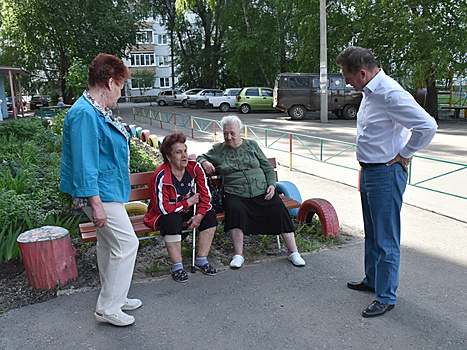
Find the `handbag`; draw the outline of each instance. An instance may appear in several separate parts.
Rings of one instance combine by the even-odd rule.
[[[220,175],[221,179],[221,184],[220,188],[217,186],[212,178],[209,174],[207,174],[208,178],[208,184],[210,189],[211,195],[211,203],[216,213],[219,213],[224,211],[223,206],[225,196],[224,187],[224,177],[222,174]]]

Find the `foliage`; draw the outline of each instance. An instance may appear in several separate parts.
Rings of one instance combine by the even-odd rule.
[[[51,214],[53,215],[48,215],[44,221],[43,226],[58,226],[67,229],[72,239],[72,243],[76,244],[80,239],[79,228],[79,224],[84,220],[84,215],[77,214],[79,215],[72,214],[63,216],[56,214]]]
[[[81,59],[76,57],[72,59],[72,62],[65,77],[66,82],[66,86],[73,91],[75,99],[80,94],[87,88],[88,76],[88,69],[87,65],[83,63]]]
[[[57,137],[62,137],[63,133],[63,125],[67,110],[61,110],[50,122],[50,130],[51,130],[53,134],[57,135]]]
[[[259,0],[255,1],[237,0],[147,0],[152,4],[153,11],[167,19],[168,30],[176,33],[172,48],[176,53],[180,82],[191,87],[197,86],[210,87],[257,85],[272,85],[278,73],[287,71],[302,72],[318,72],[320,59],[319,0]],[[338,72],[339,68],[334,61],[339,52],[350,44],[365,46],[375,52],[379,61],[388,73],[396,77],[413,77],[412,87],[429,86],[442,77],[450,81],[453,75],[465,75],[467,67],[467,42],[465,38],[467,3],[462,0],[447,1],[443,0],[414,2],[407,0],[388,1],[384,0],[328,0],[326,10],[327,24],[328,72]],[[188,16],[194,20],[188,21]]]
[[[360,46],[368,47],[374,52],[385,71],[393,76],[400,78],[408,76],[412,78],[412,93],[418,87],[428,87],[428,108],[431,114],[435,115],[437,111],[437,104],[435,82],[440,79],[452,79],[453,74],[464,75],[467,71],[467,42],[465,32],[467,24],[465,20],[467,16],[467,3],[463,0],[426,0],[415,2],[408,0],[364,0],[360,1],[348,0],[346,6],[353,9],[351,16],[353,21],[353,43]]]
[[[148,70],[140,70],[132,74],[132,80],[136,80],[141,95],[142,95],[146,94],[147,90],[152,88],[154,84],[155,80],[155,73]]]
[[[42,122],[36,118],[6,122],[0,124],[0,225],[0,261],[16,257],[18,252],[16,242],[18,234],[32,228],[48,225],[60,226],[68,229],[72,238],[77,236],[77,228],[81,220],[81,216],[75,213],[70,196],[58,190],[60,178],[61,152],[61,137],[65,110],[54,118],[51,125]],[[133,172],[153,171],[157,166],[157,162],[144,151],[144,146],[137,147],[136,143],[140,140],[132,140],[130,149],[131,155],[130,167]]]
[[[145,8],[137,5],[138,1],[120,0],[111,1],[103,0],[64,0],[60,1],[46,0],[0,0],[1,11],[0,34],[1,39],[0,50],[5,56],[9,55],[9,61],[12,65],[26,67],[31,73],[29,91],[59,90],[67,102],[72,97],[71,92],[66,86],[65,78],[73,58],[79,58],[85,63],[90,63],[98,53],[104,52],[122,57],[126,55],[131,45],[135,42],[138,29],[138,22],[145,16]]]
[[[158,164],[155,158],[149,156],[147,152],[145,152],[139,147],[135,144],[140,141],[136,139],[132,139],[130,143],[130,152],[131,156],[130,159],[130,173],[135,173],[153,171],[157,168]]]
[[[16,241],[19,235],[23,232],[28,230],[33,227],[29,226],[28,223],[23,222],[13,221],[14,222],[5,223],[2,227],[0,231],[0,263],[14,259],[20,255],[19,247]]]
[[[0,167],[0,227],[2,227],[2,239],[0,239],[0,259],[8,260],[17,256],[19,251],[15,241],[19,234],[27,230],[42,224],[47,217],[67,204],[63,197],[58,191],[58,174],[60,166],[61,141],[54,135],[36,118],[6,122],[0,124],[0,153],[2,157]]]
[[[181,85],[209,87],[244,86],[250,85],[272,86],[278,73],[287,71],[302,72],[317,72],[319,65],[319,0],[261,0],[252,2],[244,0],[235,1],[189,0],[149,0],[156,14],[166,18],[169,31],[173,30],[175,39],[172,47],[177,57],[177,68]],[[330,71],[338,71],[333,61],[339,50],[351,41],[350,18],[346,14],[340,1],[330,0],[328,4],[328,60]],[[194,20],[188,21],[188,16]]]
[[[232,1],[224,0],[213,1],[209,0],[147,0],[154,13],[166,19],[167,26],[171,39],[170,44],[176,58],[177,71],[180,85],[189,86],[215,87],[220,85],[220,78],[219,73],[222,69],[224,62],[222,48],[224,35],[227,28],[225,19],[229,14],[227,5]]]
[[[0,227],[6,230],[0,243],[4,251],[3,257],[7,259],[14,258],[18,253],[15,241],[18,234],[26,230],[43,225],[51,215],[68,212],[71,206],[70,202],[58,189],[61,147],[61,140],[48,130],[45,125],[35,118],[7,122],[0,124],[0,152],[2,159],[0,166]],[[14,253],[5,253],[5,247],[10,247],[6,250]]]

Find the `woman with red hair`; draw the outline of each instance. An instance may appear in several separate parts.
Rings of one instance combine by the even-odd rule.
[[[138,299],[128,299],[127,295],[130,287],[138,246],[138,241],[126,211],[124,203],[128,202],[131,188],[129,177],[129,135],[121,123],[116,120],[110,108],[117,103],[126,79],[130,77],[128,70],[121,60],[115,56],[101,53],[92,62],[88,70],[88,88],[69,110],[65,118],[63,129],[63,151],[61,169],[60,190],[71,195],[76,206],[81,207],[97,228],[97,258],[101,284],[101,288],[94,315],[96,320],[118,326],[127,326],[135,322],[134,317],[123,312],[139,308],[143,303]]]

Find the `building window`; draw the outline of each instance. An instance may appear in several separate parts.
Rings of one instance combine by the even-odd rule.
[[[167,45],[167,35],[165,34],[159,34],[156,36],[158,37],[157,42],[159,45]]]
[[[140,44],[149,44],[153,43],[153,36],[152,31],[148,30],[146,31],[141,31],[137,33],[137,43]]]
[[[163,87],[170,87],[170,80],[167,76],[166,78],[160,78],[160,85],[161,89]]]
[[[157,65],[162,66],[169,66],[170,64],[170,57],[168,56],[156,56],[156,61]]]
[[[153,66],[154,64],[154,55],[152,54],[131,54],[131,66]]]

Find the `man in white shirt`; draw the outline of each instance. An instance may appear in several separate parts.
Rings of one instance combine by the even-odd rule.
[[[396,292],[399,281],[400,249],[400,215],[403,194],[406,188],[408,167],[414,153],[428,145],[434,137],[437,127],[435,120],[416,102],[414,98],[380,68],[370,50],[364,48],[351,46],[340,53],[337,59],[347,83],[359,91],[363,91],[364,96],[357,117],[357,127],[356,154],[361,167],[360,186],[365,236],[365,278],[360,282],[350,282],[346,285],[351,289],[376,293],[376,299],[361,313],[365,317],[372,317],[382,315],[396,305]]]

